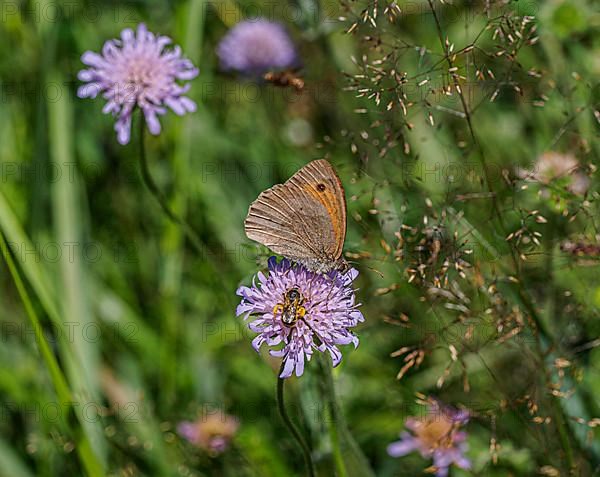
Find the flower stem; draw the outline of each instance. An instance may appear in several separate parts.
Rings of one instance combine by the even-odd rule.
[[[164,212],[171,221],[182,228],[188,238],[196,250],[202,255],[204,255],[204,246],[201,240],[196,233],[186,221],[178,216],[170,207],[167,199],[153,179],[150,173],[148,166],[144,141],[145,121],[142,113],[140,111],[139,120],[139,135],[140,169],[143,180],[146,186],[159,204]]]
[[[323,401],[328,409],[327,423],[332,449],[333,458],[338,477],[374,477],[375,475],[368,461],[349,430],[341,407],[338,402],[335,390],[335,384],[331,362],[325,354],[319,357],[320,371],[320,390]]]
[[[536,337],[536,345],[542,366],[545,361],[545,352],[541,337],[549,342],[547,348],[551,349],[557,346],[552,334],[538,313],[531,298],[522,287],[523,280],[517,252],[511,245],[509,248],[512,261],[519,284],[518,293],[521,300],[533,321],[539,333]],[[477,139],[473,125],[472,116],[465,98],[460,88],[459,76],[453,73],[452,77],[465,115],[470,136],[480,153],[480,159],[484,172],[485,181],[488,189],[492,194],[492,206],[503,234],[506,237],[507,232],[503,216],[499,207],[488,169],[483,145]],[[573,450],[571,445],[568,427],[568,418],[557,397],[551,395],[552,410],[554,415],[554,421],[558,429],[561,442],[569,467],[573,469],[574,463]],[[449,67],[453,66],[448,44],[444,37],[440,20],[433,4],[433,0],[427,0],[430,9],[433,16],[440,44],[443,50]],[[547,386],[550,387],[551,383],[549,375],[545,372]]]
[[[291,420],[285,408],[284,395],[284,389],[285,379],[278,376],[277,387],[277,404],[280,415],[286,426],[301,448],[305,462],[307,474],[310,477],[314,477],[315,473],[310,450],[308,446],[298,430]],[[284,366],[283,361],[278,375],[280,375]]]
[[[346,477],[348,476],[341,446],[340,434],[337,426],[339,422],[343,426],[343,417],[340,412],[337,402],[335,392],[333,377],[331,367],[324,356],[319,359],[323,377],[323,382],[322,389],[328,410],[328,416],[327,423],[332,449],[336,469],[339,477]]]

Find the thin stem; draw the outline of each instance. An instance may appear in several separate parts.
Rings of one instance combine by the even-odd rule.
[[[549,294],[547,304],[549,310],[548,314],[550,318],[550,323],[559,323],[558,308],[557,300],[558,296],[556,288],[554,269],[554,245],[555,241],[554,234],[554,229],[557,225],[555,221],[551,220],[552,227],[549,228],[550,232],[545,237],[546,244],[545,245],[548,252],[546,264],[546,276]],[[551,394],[550,397],[554,412],[557,420],[556,425],[558,429],[560,440],[566,455],[566,461],[569,467],[569,472],[573,472],[576,467],[575,459],[573,453],[573,447],[571,444],[571,431],[569,427],[558,396]],[[551,377],[548,373],[544,373],[547,388],[551,390],[553,385]],[[537,340],[539,347],[541,341]],[[574,439],[576,446],[578,440]],[[540,353],[542,351],[540,346]]]
[[[310,450],[308,446],[298,430],[291,420],[285,408],[284,393],[284,389],[285,379],[278,376],[277,387],[277,405],[279,413],[286,426],[301,448],[305,462],[307,474],[310,477],[314,477],[315,473]],[[283,371],[284,363],[283,361],[278,375]]]
[[[144,141],[145,127],[145,121],[143,116],[140,112],[139,119],[139,131],[140,169],[143,180],[146,186],[159,204],[164,212],[171,221],[182,228],[188,238],[196,250],[202,255],[205,253],[204,246],[201,240],[196,233],[186,221],[178,216],[170,207],[166,197],[152,178],[148,166]]]
[[[375,475],[362,451],[353,437],[349,430],[343,413],[342,408],[338,402],[335,390],[335,383],[333,374],[332,363],[324,353],[319,358],[321,373],[321,391],[324,401],[328,408],[328,429],[332,447],[332,451],[338,477],[346,477],[350,475],[359,475],[362,477],[374,477]]]
[[[71,393],[68,387],[67,381],[45,337],[38,317],[36,313],[12,256],[4,234],[0,231],[1,243],[4,257],[10,273],[18,293],[22,301],[28,318],[33,329],[37,344],[41,354],[50,372],[55,389],[59,398],[64,402],[69,402]]]
[[[504,221],[499,209],[486,162],[483,148],[477,138],[474,129],[470,111],[468,105],[461,88],[458,76],[455,72],[451,74],[454,85],[461,102],[462,107],[468,127],[469,133],[475,145],[480,150],[480,158],[485,178],[486,183],[490,192],[494,193],[492,197],[492,205],[497,215],[501,225],[504,229]],[[440,21],[434,6],[431,0],[427,0],[435,22],[440,44],[445,54],[445,60],[447,61],[449,68],[453,68],[453,62],[449,52],[449,48],[444,38]]]
[[[461,88],[458,77],[454,72],[452,76],[454,84],[460,99],[462,107],[468,127],[469,133],[480,154],[480,158],[485,177],[485,181],[489,190],[492,195],[492,207],[505,237],[507,232],[503,217],[497,202],[497,195],[492,184],[488,169],[483,147],[477,138],[474,130],[471,113]],[[530,313],[539,331],[550,343],[554,343],[552,336],[547,329],[543,321],[537,313],[533,304],[528,296],[519,288],[519,296]],[[444,37],[440,21],[434,6],[431,0],[427,0],[434,19],[440,44],[446,54],[445,58],[450,68],[454,66],[448,50]],[[523,282],[517,255],[512,246],[508,246],[515,271],[520,283]]]
[[[489,174],[486,162],[484,149],[476,136],[469,108],[460,86],[458,76],[453,72],[452,76],[455,87],[459,96],[471,138],[480,153],[480,157],[488,190],[492,193],[492,206],[501,228],[506,236],[506,229],[503,217],[497,202],[497,195],[494,190]],[[549,343],[551,348],[555,343],[552,335],[539,315],[532,301],[521,285],[524,283],[516,251],[510,245],[509,248],[511,257],[519,283],[518,295],[534,321],[539,332]],[[563,449],[566,455],[569,466],[573,468],[573,453],[567,429],[565,413],[555,396],[551,396],[554,418],[560,436]],[[449,49],[444,37],[440,21],[432,1],[427,0],[434,19],[440,44],[446,54],[446,58],[449,68],[453,68],[453,63],[449,53]],[[540,337],[536,335],[536,342],[537,350],[543,363],[545,358]],[[549,378],[545,372],[547,386],[551,384]]]
[[[323,376],[323,390],[324,398],[328,407],[329,418],[327,422],[334,460],[339,477],[347,477],[348,475],[342,451],[340,435],[338,429],[338,424],[343,425],[343,417],[339,410],[336,398],[332,371],[330,365],[325,356],[321,356],[320,363]]]

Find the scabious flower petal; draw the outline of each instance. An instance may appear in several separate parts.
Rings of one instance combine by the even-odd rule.
[[[82,55],[81,60],[85,65],[90,66],[96,68],[104,68],[108,66],[108,62],[100,55],[94,52],[88,51]]]
[[[342,361],[342,354],[337,346],[351,344],[358,346],[358,339],[349,329],[364,321],[363,315],[358,311],[352,283],[359,273],[352,269],[344,274],[335,271],[327,275],[315,273],[298,264],[292,264],[287,258],[278,262],[274,256],[268,260],[268,274],[260,272],[254,277],[252,287],[240,286],[236,293],[243,299],[237,307],[236,314],[246,319],[250,316],[254,318],[248,325],[250,330],[259,335],[252,340],[252,345],[257,351],[264,345],[270,347],[270,355],[283,358],[283,366],[280,377],[301,376],[304,371],[306,362],[310,360],[315,350],[329,353],[334,367]],[[301,305],[306,312],[294,324],[286,326],[283,322],[281,311],[273,312],[284,304],[287,292],[293,288],[297,289],[302,297]]]
[[[460,446],[460,451],[457,451],[453,460],[456,465],[461,468],[466,470],[471,469],[472,465],[470,460],[464,456],[464,452],[468,451],[468,446]]]
[[[388,454],[393,457],[401,457],[410,453],[418,449],[418,441],[412,436],[408,432],[403,432],[400,436],[401,440],[388,445],[387,450]]]
[[[120,144],[124,145],[128,143],[130,139],[132,118],[131,114],[133,108],[129,107],[128,108],[124,108],[120,116],[115,124],[115,130],[117,134],[117,139]]]
[[[334,346],[327,346],[327,350],[329,353],[332,359],[332,363],[333,367],[337,367],[341,361],[342,357],[342,355],[340,351]]]
[[[119,39],[106,41],[102,49],[102,54],[88,51],[82,55],[81,61],[90,68],[82,70],[78,73],[79,80],[88,83],[78,88],[77,94],[81,98],[95,98],[100,92],[108,102],[102,112],[116,116],[115,129],[119,143],[128,144],[131,134],[131,117],[135,108],[139,107],[143,112],[149,131],[155,135],[160,133],[161,127],[158,117],[165,114],[169,108],[179,115],[195,111],[196,107],[195,103],[183,95],[189,90],[189,85],[183,86],[176,82],[190,80],[198,76],[198,71],[189,60],[181,57],[181,50],[178,46],[166,52],[164,48],[171,43],[171,39],[165,36],[157,36],[147,30],[145,24],[140,24],[135,32],[131,29],[127,28],[122,31]]]
[[[217,47],[217,54],[220,60],[221,66],[226,71],[233,70],[249,76],[259,76],[269,71],[286,69],[294,66],[297,62],[297,54],[293,43],[282,24],[262,19],[243,21],[237,24],[226,34]]]
[[[260,351],[260,347],[263,345],[266,340],[264,336],[263,335],[259,335],[252,340],[252,345],[254,349],[258,352]]]
[[[178,434],[185,438],[187,440],[193,443],[197,442],[198,438],[198,427],[193,422],[187,421],[181,421],[177,426],[177,430]]]

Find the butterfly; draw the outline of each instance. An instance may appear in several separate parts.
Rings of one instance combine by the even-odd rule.
[[[348,266],[342,255],[346,232],[346,205],[343,185],[328,160],[320,159],[311,162],[302,168],[283,184],[276,185],[264,191],[250,206],[245,222],[245,229],[247,237],[264,245],[276,253],[302,264],[310,270],[320,273],[326,273],[332,270],[346,271]]]

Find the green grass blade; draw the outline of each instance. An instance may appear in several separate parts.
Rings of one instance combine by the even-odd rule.
[[[69,377],[77,399],[84,405],[89,402],[100,403],[97,378],[99,374],[98,362],[99,352],[97,348],[99,340],[85,339],[89,335],[85,330],[98,329],[92,316],[86,279],[85,257],[83,251],[86,243],[81,230],[81,212],[78,173],[74,166],[72,130],[73,119],[69,95],[64,95],[58,100],[48,102],[51,158],[58,170],[65,169],[70,173],[61,175],[51,184],[51,198],[55,237],[60,247],[68,247],[69,253],[63,253],[59,262],[60,276],[58,280],[59,285],[56,295],[59,299],[61,316],[72,331],[69,342],[62,341],[61,346],[70,347],[74,359],[68,363]],[[83,418],[82,423],[96,454],[105,457],[106,447],[103,431],[99,423],[93,423]],[[50,84],[66,84],[61,76],[56,74],[51,77]]]
[[[12,477],[34,477],[34,475],[21,460],[14,450],[4,440],[0,440],[0,475],[4,475]]]

